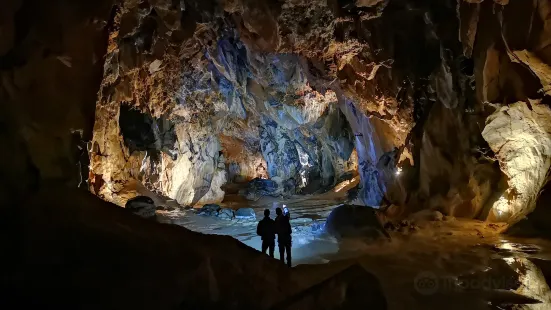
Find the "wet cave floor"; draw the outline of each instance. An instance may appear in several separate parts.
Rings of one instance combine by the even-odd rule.
[[[505,226],[478,221],[452,218],[447,220],[435,222],[430,221],[417,223],[418,230],[405,233],[391,232],[391,240],[377,241],[353,240],[338,241],[324,233],[323,225],[331,210],[342,202],[342,196],[333,194],[313,196],[298,196],[283,200],[263,198],[237,207],[251,207],[256,211],[257,221],[223,220],[213,217],[197,215],[195,210],[179,211],[160,211],[157,218],[162,222],[176,224],[201,233],[210,234],[228,235],[259,251],[261,243],[260,237],[256,235],[256,226],[265,208],[271,209],[273,218],[275,208],[284,204],[290,209],[293,232],[293,265],[297,272],[308,270],[312,264],[328,264],[328,268],[342,269],[343,265],[358,264],[377,276],[386,294],[390,309],[514,309],[503,305],[499,301],[521,298],[518,303],[531,302],[511,293],[515,293],[542,301],[537,304],[526,304],[517,309],[551,309],[551,291],[549,287],[551,271],[551,242],[540,239],[513,239],[500,234]],[[275,259],[280,258],[276,247]]]

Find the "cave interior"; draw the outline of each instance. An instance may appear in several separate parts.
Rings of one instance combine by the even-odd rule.
[[[549,0],[101,0],[4,0],[0,5],[0,163],[0,236],[9,266],[2,272],[1,309],[19,309],[23,307],[98,309],[126,308],[165,309],[551,309],[551,4]],[[290,268],[260,251],[262,241],[255,228],[267,208],[274,218],[278,207],[290,210],[293,262]]]

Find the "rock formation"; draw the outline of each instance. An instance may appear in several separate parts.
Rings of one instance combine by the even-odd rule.
[[[104,79],[96,111],[95,135],[92,143],[91,186],[98,195],[117,204],[124,204],[127,183],[137,179],[151,190],[176,200],[181,204],[219,202],[225,197],[221,186],[230,181],[247,181],[257,177],[269,177],[283,189],[305,188],[306,193],[331,188],[342,174],[355,170],[352,135],[344,117],[338,108],[336,94],[329,90],[318,92],[309,85],[301,56],[286,53],[276,54],[257,50],[244,44],[234,22],[219,12],[203,12],[216,14],[186,36],[186,24],[167,24],[184,11],[179,7],[162,7],[159,3],[138,5],[134,2],[124,2],[118,13],[116,28],[111,32],[109,53],[106,59]],[[159,14],[158,10],[171,11],[168,15]]]
[[[9,193],[22,193],[40,184],[40,179],[57,180],[89,188],[103,198],[123,206],[127,199],[139,194],[131,184],[141,183],[149,190],[187,205],[222,201],[227,183],[250,181],[256,177],[273,179],[280,187],[294,193],[313,193],[331,188],[348,171],[362,176],[358,196],[364,204],[374,206],[394,204],[405,214],[426,208],[437,209],[449,215],[498,220],[517,221],[533,209],[547,169],[545,150],[535,155],[529,167],[517,168],[513,157],[496,150],[498,142],[492,132],[500,118],[488,115],[525,104],[528,110],[544,111],[549,104],[549,4],[545,1],[369,1],[365,2],[321,1],[286,1],[275,3],[240,1],[207,2],[133,1],[75,4],[64,10],[34,1],[10,1],[3,5],[1,49],[3,145],[15,151],[3,154],[2,202],[11,201]],[[519,196],[522,190],[511,177],[517,169],[539,170],[535,187],[522,194],[524,198],[506,219],[494,216],[505,203],[500,194]],[[97,103],[92,107],[100,75],[104,72]],[[544,134],[535,137],[537,145],[547,148]],[[61,27],[50,27],[54,20],[65,20]],[[32,18],[33,14],[49,14],[49,19]],[[24,182],[10,182],[23,175]],[[91,153],[89,177],[87,155]]]
[[[79,187],[120,206],[145,191],[176,200],[181,205],[205,204],[223,201],[225,185],[269,178],[282,194],[323,192],[355,173],[362,179],[356,191],[361,203],[375,207],[389,205],[398,217],[427,209],[453,216],[514,223],[528,214],[534,229],[548,228],[549,210],[551,39],[551,6],[547,0],[282,0],[278,1],[228,0],[120,0],[73,1],[5,0],[0,3],[0,239],[9,256],[8,280],[14,285],[4,294],[22,304],[40,308],[74,308],[77,296],[96,302],[99,308],[197,308],[231,304],[235,308],[270,306],[308,286],[276,265],[231,238],[204,236],[181,228],[145,221],[75,188]],[[366,275],[376,300],[383,300],[377,283]],[[329,287],[347,287],[336,279]],[[152,287],[152,283],[164,283],[168,289]],[[361,280],[351,291],[368,284]]]
[[[100,94],[96,109],[95,134],[92,142],[90,185],[96,194],[119,205],[124,203],[126,183],[135,180],[143,183],[148,189],[186,204],[221,202],[224,197],[223,186],[228,183],[249,181],[256,177],[268,178],[276,182],[283,193],[312,193],[330,189],[347,171],[361,175],[358,197],[363,204],[373,206],[395,204],[407,213],[427,208],[439,210],[449,215],[484,219],[516,221],[533,209],[527,201],[533,201],[544,182],[542,178],[514,214],[506,218],[494,216],[503,201],[497,193],[514,191],[514,185],[507,180],[510,158],[495,153],[494,141],[482,132],[493,132],[492,123],[484,124],[496,105],[506,106],[518,100],[537,105],[548,100],[549,69],[547,55],[547,3],[543,1],[533,3],[477,1],[426,1],[415,3],[408,1],[329,2],[313,1],[287,1],[276,4],[230,1],[215,3],[124,2],[119,6],[111,32]],[[145,115],[141,125],[147,133],[132,138],[124,120],[140,113]],[[526,35],[506,30],[519,24]],[[546,173],[548,166],[536,165],[531,167]],[[522,22],[510,16],[513,12],[520,14]]]
[[[68,4],[61,9],[62,5],[38,1],[7,0],[0,3],[0,141],[5,151],[1,152],[0,204],[7,205],[19,199],[19,195],[24,195],[40,186],[41,180],[55,180],[71,187],[81,186],[85,189],[88,176],[88,156],[85,141],[91,140],[98,86],[102,78],[102,65],[107,43],[112,1],[97,1],[91,4],[80,1]]]
[[[495,154],[495,159],[504,175],[496,193],[492,199],[490,218],[500,221],[516,222],[534,210],[540,189],[546,184],[549,167],[549,152],[550,142],[549,119],[550,115],[548,86],[549,66],[551,59],[551,32],[549,14],[551,8],[548,1],[525,2],[519,1],[496,2],[487,1],[480,3],[461,2],[458,8],[461,25],[461,37],[465,54],[475,59],[474,68],[475,87],[477,101],[484,104],[485,116],[492,114],[485,121],[485,127],[481,133]]]

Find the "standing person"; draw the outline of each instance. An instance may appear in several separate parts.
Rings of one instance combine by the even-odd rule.
[[[257,235],[261,236],[262,242],[262,252],[265,253],[269,248],[269,253],[270,257],[274,258],[275,240],[275,222],[270,217],[270,210],[265,208],[264,213],[264,218],[258,223],[257,228]]]
[[[281,208],[277,207],[276,210],[276,216],[275,223],[276,231],[278,235],[278,244],[281,262],[284,262],[284,256],[286,251],[287,256],[286,258],[288,267],[291,267],[291,251],[292,239],[291,237],[292,231],[290,223],[290,216],[288,212],[283,213]]]

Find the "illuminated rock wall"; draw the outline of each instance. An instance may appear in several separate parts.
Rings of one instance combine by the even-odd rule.
[[[491,147],[500,163],[502,171],[507,175],[508,188],[493,205],[493,218],[497,220],[516,221],[534,210],[540,189],[545,185],[549,168],[551,164],[551,108],[532,100],[529,108],[525,102],[520,102],[500,108],[488,118],[487,123],[482,134]]]
[[[469,3],[462,1],[458,7],[461,30],[460,35],[465,54],[474,58],[474,75],[477,101],[483,104],[483,116],[487,117],[482,133],[495,155],[485,152],[495,159],[504,175],[503,181],[504,185],[497,189],[488,206],[490,220],[517,222],[535,209],[540,189],[545,185],[549,167],[549,94],[551,54],[551,21],[550,17],[551,7],[548,1],[520,1]]]
[[[427,208],[439,210],[448,215],[484,219],[494,215],[493,205],[508,186],[507,156],[496,155],[495,142],[485,139],[494,127],[485,128],[486,118],[496,110],[490,103],[505,107],[513,102],[535,100],[546,106],[549,81],[548,6],[545,1],[474,2],[460,1],[417,2],[409,1],[380,1],[359,5],[312,0],[275,3],[236,1],[222,3],[191,1],[185,5],[160,2],[137,4],[133,1],[124,1],[116,17],[116,26],[110,37],[103,82],[96,110],[96,131],[92,152],[91,189],[112,202],[130,180],[138,180],[150,190],[187,204],[220,201],[224,198],[223,185],[229,182],[245,182],[257,177],[269,178],[293,192],[312,193],[325,190],[335,185],[341,177],[352,171],[360,175],[359,197],[363,204],[375,206],[394,204],[405,214]],[[131,150],[118,122],[120,106],[129,106],[156,119],[155,124],[172,123],[178,141],[167,140],[148,150]],[[526,202],[519,210],[522,215],[531,209]],[[350,154],[357,149],[358,163]]]
[[[353,150],[352,135],[345,119],[336,105],[337,99],[333,91],[318,92],[309,85],[299,56],[290,54],[273,54],[247,48],[240,39],[235,29],[228,28],[227,21],[215,21],[194,29],[193,38],[171,37],[170,31],[184,31],[183,26],[167,25],[166,15],[158,14],[158,6],[137,7],[134,2],[126,2],[117,16],[118,31],[112,33],[105,69],[105,75],[97,106],[90,179],[91,189],[106,200],[122,205],[127,198],[140,193],[128,184],[141,183],[149,190],[176,200],[181,204],[191,204],[223,201],[224,195],[223,186],[229,182],[244,182],[256,177],[271,178],[285,191],[311,193],[332,188],[343,174],[355,171],[357,164],[351,154]],[[144,115],[130,121],[124,121],[129,113]]]

